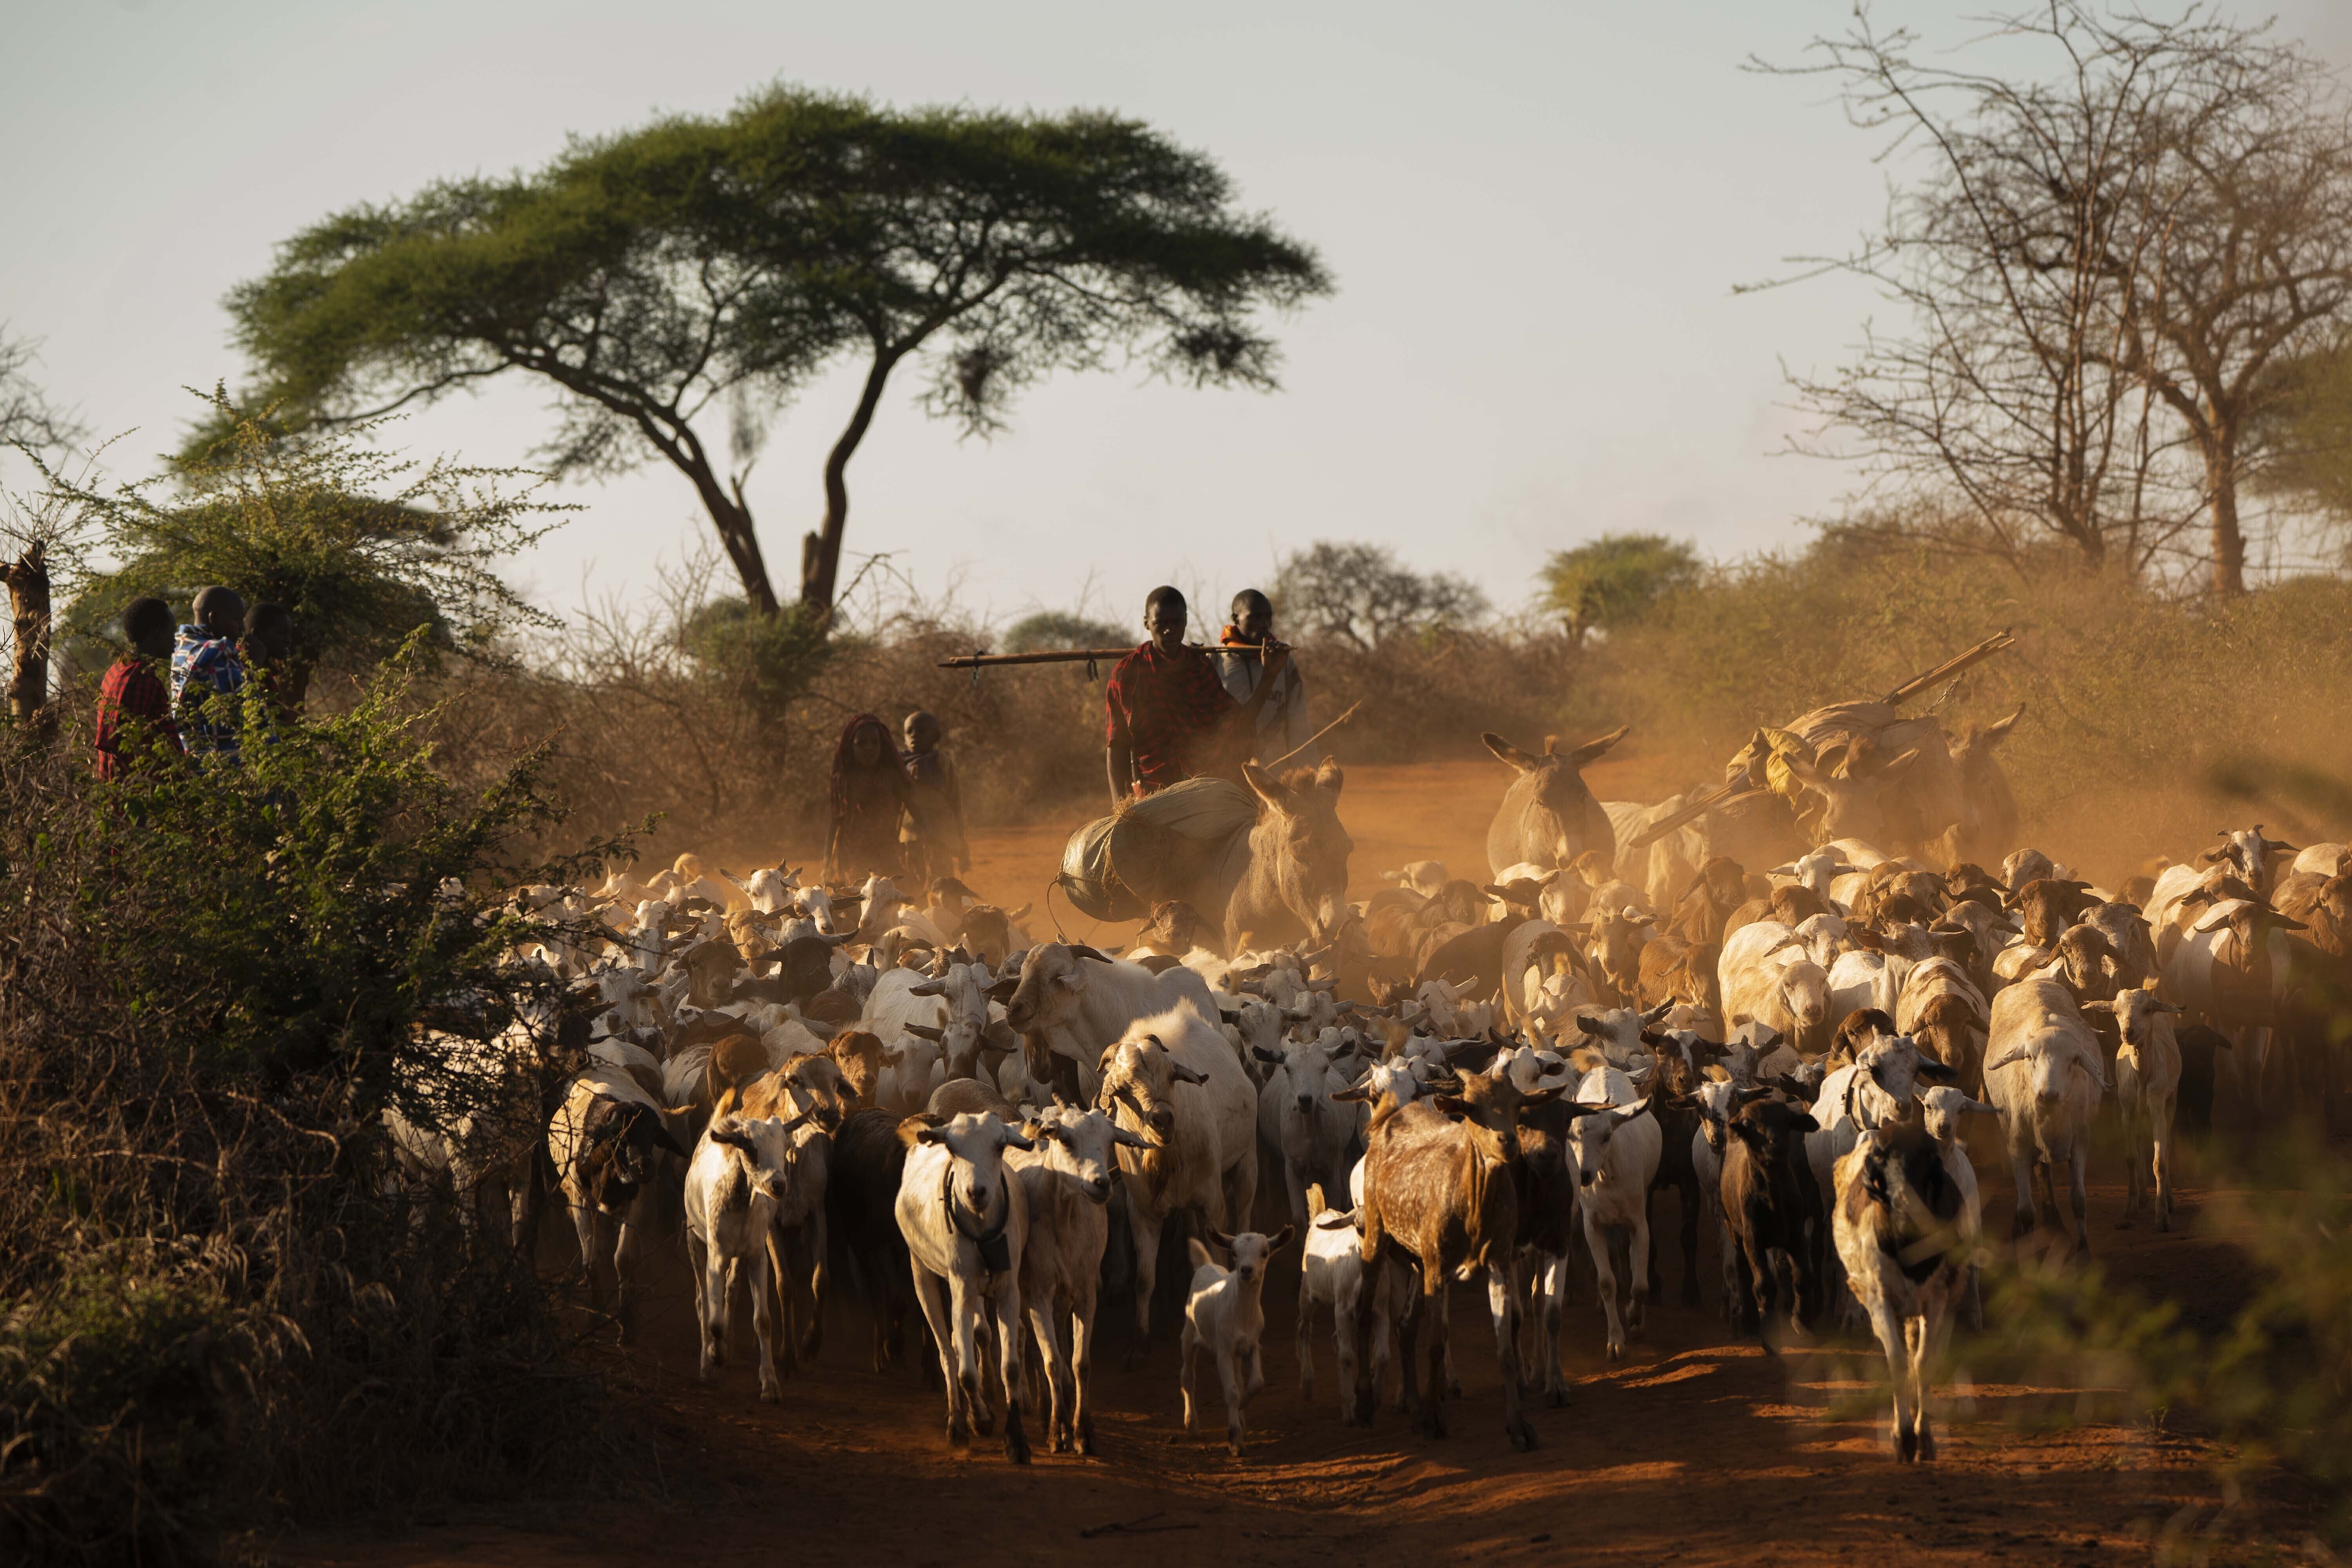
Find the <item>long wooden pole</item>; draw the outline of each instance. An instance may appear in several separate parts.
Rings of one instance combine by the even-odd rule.
[[[1108,648],[1083,648],[1044,650],[1015,654],[974,654],[939,660],[937,668],[957,669],[1072,662],[1096,663],[1117,660],[1135,651],[1134,646]],[[1205,652],[1264,655],[1264,645],[1226,645],[1201,649]]]
[[[1342,713],[1292,750],[1265,765],[1269,768],[1277,767],[1304,751],[1332,731],[1347,721],[1361,708],[1365,700],[1360,699]]]
[[[1955,675],[1998,652],[2013,645],[2014,639],[2010,630],[2005,628],[1928,670],[1907,680],[1885,696],[1883,700],[1888,706],[1895,706],[1941,680]]]

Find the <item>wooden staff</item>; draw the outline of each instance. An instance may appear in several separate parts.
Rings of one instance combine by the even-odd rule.
[[[1629,837],[1625,847],[1629,851],[1646,848],[1658,839],[1687,824],[1719,805],[1732,804],[1766,792],[1746,787],[1743,779],[1711,786],[1697,793],[1674,813]]]
[[[1994,654],[2013,645],[2014,639],[2010,630],[2005,628],[1928,670],[1899,685],[1881,700],[1889,706],[1895,706],[1942,680],[1971,667]]]
[[[1117,660],[1137,650],[1132,646],[1108,648],[1082,648],[1043,650],[1015,654],[991,654],[981,652],[938,660],[938,668],[960,669],[992,667],[1073,662],[1094,663]],[[1213,647],[1191,645],[1209,653],[1265,654],[1264,645],[1224,645]]]
[[[1362,705],[1365,700],[1360,699],[1348,709],[1297,746],[1264,766],[1269,769],[1278,767],[1353,717]]]

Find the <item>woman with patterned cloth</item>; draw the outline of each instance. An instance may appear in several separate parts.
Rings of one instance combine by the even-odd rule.
[[[858,881],[874,872],[895,877],[899,871],[899,826],[908,798],[907,777],[887,726],[872,713],[861,713],[849,721],[839,738],[832,767],[829,799],[830,825],[824,867],[824,879],[836,885]]]

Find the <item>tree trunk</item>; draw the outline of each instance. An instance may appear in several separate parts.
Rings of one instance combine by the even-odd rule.
[[[747,601],[761,616],[774,616],[779,606],[765,564],[749,509],[741,503],[740,493],[730,498],[708,470],[690,473],[731,563],[736,570]]]
[[[41,722],[47,701],[51,612],[50,581],[43,542],[36,541],[14,562],[3,569],[10,598],[14,637],[14,665],[9,689],[9,709],[13,721],[29,728]]]
[[[845,468],[867,430],[897,354],[878,351],[850,422],[828,455],[824,473],[826,510],[821,531],[803,537],[802,603],[823,618],[831,617],[848,503],[845,483]]]
[[[2207,461],[2211,523],[2211,551],[2213,561],[2213,588],[2217,596],[2232,597],[2244,593],[2245,542],[2241,527],[2237,504],[2234,444],[2226,435],[2219,436],[2208,449]]]

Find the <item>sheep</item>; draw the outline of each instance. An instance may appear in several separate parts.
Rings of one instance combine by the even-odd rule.
[[[1244,1415],[1247,1404],[1264,1387],[1262,1295],[1268,1258],[1292,1239],[1293,1228],[1286,1225],[1271,1237],[1253,1231],[1231,1235],[1211,1228],[1210,1238],[1231,1256],[1231,1267],[1221,1267],[1200,1237],[1188,1238],[1188,1251],[1195,1268],[1186,1301],[1181,1358],[1184,1431],[1199,1430],[1193,1386],[1197,1361],[1204,1350],[1215,1363],[1226,1404],[1228,1452],[1236,1458],[1244,1456],[1245,1446]]]
[[[1888,1360],[1895,1396],[1889,1444],[1899,1463],[1934,1458],[1936,1450],[1926,1407],[1928,1368],[1943,1353],[1953,1305],[1966,1282],[1979,1231],[1979,1216],[1953,1177],[1934,1139],[1920,1127],[1900,1126],[1874,1131],[1838,1164],[1832,1228],[1837,1252]]]
[[[1051,1382],[1050,1452],[1095,1453],[1090,1393],[1097,1292],[1108,1232],[1107,1206],[1115,1182],[1115,1147],[1145,1148],[1150,1144],[1101,1113],[1056,1108],[1025,1129],[1038,1146],[1029,1152],[1009,1152],[1006,1160],[1024,1191],[1030,1227],[1022,1256],[1022,1294],[1033,1333]],[[1071,1331],[1066,1349],[1061,1332],[1066,1316]]]
[[[893,1214],[908,1249],[913,1286],[939,1352],[949,1406],[948,1440],[961,1444],[974,1431],[986,1437],[992,1428],[980,1359],[984,1317],[995,1341],[1006,1411],[1003,1452],[1014,1464],[1028,1464],[1031,1452],[1022,1423],[1022,1299],[1020,1273],[1028,1225],[1025,1188],[1004,1166],[1005,1149],[1033,1150],[1034,1142],[992,1116],[965,1114],[936,1123],[927,1117],[907,1119],[899,1130],[908,1149]]]
[[[2115,1087],[2127,1131],[2129,1170],[2126,1209],[2117,1227],[2129,1226],[2151,1195],[2157,1229],[2168,1232],[2173,1195],[2175,1100],[2180,1085],[2182,1060],[2172,1020],[2184,1010],[2158,997],[2151,989],[2120,991],[2113,1002],[2084,1002],[2084,1011],[2100,1011],[2115,1017],[2119,1033]]]
[[[782,1197],[793,1161],[790,1133],[808,1117],[804,1113],[789,1121],[727,1115],[714,1119],[697,1145],[689,1163],[684,1188],[684,1215],[700,1337],[699,1377],[707,1381],[722,1358],[731,1328],[731,1294],[739,1271],[747,1275],[759,1347],[759,1399],[774,1404],[781,1398],[775,1363],[776,1324],[768,1292],[768,1237],[774,1206]]]
[[[2089,1254],[2085,1215],[2090,1121],[2106,1085],[2098,1039],[2082,1017],[2072,992],[2056,980],[2034,978],[2017,981],[1993,1000],[1983,1098],[1999,1108],[2016,1186],[2016,1208],[2011,1235],[2023,1236],[2037,1221],[2033,1180],[2038,1169],[2052,1185],[2062,1163],[2069,1169],[2078,1254]]]

